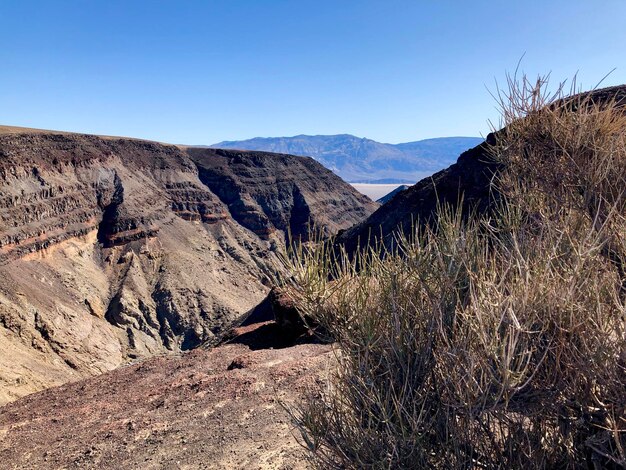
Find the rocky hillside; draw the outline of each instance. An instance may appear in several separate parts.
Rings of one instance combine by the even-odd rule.
[[[197,165],[201,180],[228,208],[235,221],[252,231],[262,238],[266,238],[277,229],[297,237],[307,237],[310,219],[329,235],[367,217],[378,205],[368,199],[311,158],[304,158],[291,155],[252,151],[189,148],[188,153]]]
[[[369,241],[382,236],[386,242],[392,242],[394,232],[399,229],[408,234],[414,223],[431,220],[436,211],[438,200],[455,206],[461,200],[465,209],[472,207],[483,210],[490,204],[490,196],[489,183],[496,169],[496,164],[488,158],[487,150],[489,143],[493,141],[493,135],[489,135],[485,143],[463,153],[455,164],[439,172],[396,194],[369,217],[344,232],[337,238],[337,242],[346,246],[349,251],[353,251],[358,246],[365,246]]]
[[[237,149],[261,150],[307,156],[311,156],[347,181],[354,182],[385,183],[413,183],[453,163],[460,153],[480,143],[484,139],[473,137],[450,137],[430,139],[399,144],[380,143],[370,139],[357,137],[347,134],[340,135],[328,135],[258,138],[240,141],[227,141],[218,143],[213,147]]]
[[[461,202],[465,213],[470,210],[484,211],[488,209],[497,195],[493,194],[490,183],[498,168],[497,163],[490,157],[489,146],[495,143],[495,135],[491,133],[483,143],[462,153],[453,165],[426,178],[397,195],[374,212],[371,216],[342,233],[338,238],[338,243],[343,244],[350,251],[365,244],[374,237],[382,238],[389,243],[393,238],[393,232],[397,230],[410,231],[413,224],[430,220],[435,213],[439,201],[455,207]],[[626,85],[595,90],[590,93],[591,99],[598,102],[616,100],[618,105],[626,107]]]
[[[284,242],[287,231],[303,235],[308,218],[330,233],[350,226],[373,212],[375,204],[311,159],[256,152],[252,153],[211,150],[194,150],[139,140],[3,128],[0,133],[0,279],[0,404],[48,386],[99,373],[143,357],[189,349],[219,339],[225,330],[266,296],[268,275],[273,271],[274,249]]]

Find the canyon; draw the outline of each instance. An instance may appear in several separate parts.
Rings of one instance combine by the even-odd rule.
[[[291,237],[307,237],[310,222],[327,235],[349,227],[368,216],[378,206],[312,159],[272,153],[190,148],[134,139],[1,127],[0,136],[0,405],[44,388],[95,375],[153,356],[171,354],[217,343],[265,298],[278,266],[276,254]]]
[[[181,147],[138,140],[7,129],[0,136],[0,347],[0,458],[7,468],[307,468],[305,442],[292,420],[299,399],[328,384],[339,353],[332,344],[320,344],[310,332],[294,334],[288,327],[298,312],[271,289],[280,251],[294,237],[306,239],[311,221],[326,235],[336,234],[335,243],[353,253],[376,238],[390,247],[398,230],[411,231],[417,223],[436,222],[437,205],[443,202],[465,211],[489,212],[499,198],[490,183],[500,167],[489,153],[499,134],[490,134],[485,142],[461,154],[455,164],[394,195],[380,207],[311,159],[263,152]],[[626,86],[593,91],[592,98],[626,104]]]

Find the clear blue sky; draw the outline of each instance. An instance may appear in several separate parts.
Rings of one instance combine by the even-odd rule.
[[[25,126],[138,137],[178,143],[203,144],[261,136],[350,133],[392,143],[441,136],[486,134],[488,119],[498,118],[486,87],[493,90],[495,78],[503,82],[506,71],[512,71],[524,52],[523,68],[530,76],[551,71],[554,81],[570,77],[578,71],[581,85],[592,88],[610,69],[618,68],[603,84],[626,84],[626,0],[493,1],[305,0],[140,1],[126,0],[59,0],[55,1],[1,0],[0,5],[0,123]]]

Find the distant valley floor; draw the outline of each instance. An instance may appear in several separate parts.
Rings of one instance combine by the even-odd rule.
[[[356,190],[363,194],[364,194],[374,201],[375,201],[388,194],[403,184],[381,184],[359,183],[350,183]]]

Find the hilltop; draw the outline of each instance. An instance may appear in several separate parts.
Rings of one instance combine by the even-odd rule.
[[[258,349],[253,336],[262,336],[264,341],[273,341],[266,331],[271,325],[261,323],[242,330],[239,338],[211,350],[200,348],[185,354],[157,357],[95,377],[30,395],[3,407],[0,416],[0,458],[6,467],[18,469],[63,468],[115,469],[124,468],[158,469],[163,468],[206,468],[307,469],[304,450],[297,442],[289,416],[283,406],[292,406],[312,382],[324,378],[332,354],[328,345],[300,344],[285,348]]]

